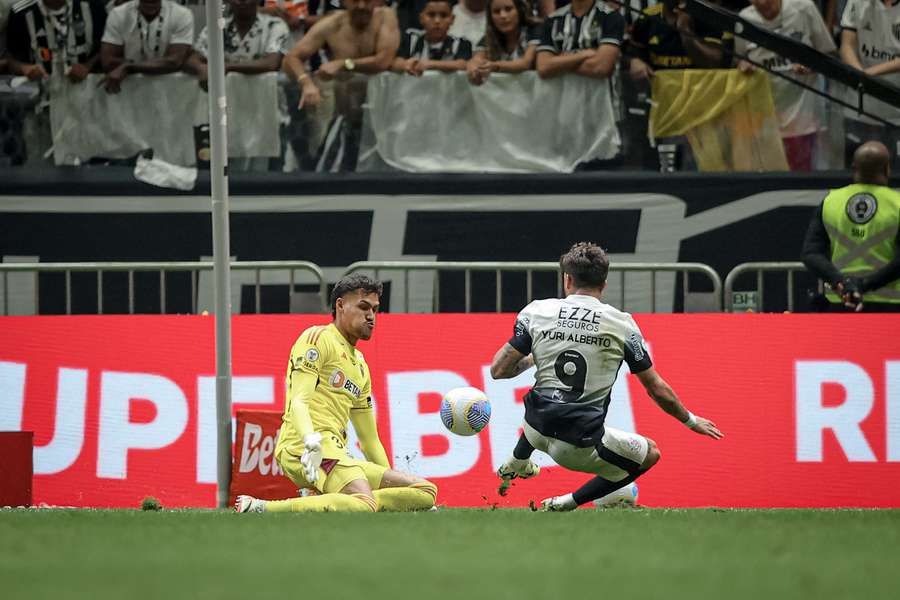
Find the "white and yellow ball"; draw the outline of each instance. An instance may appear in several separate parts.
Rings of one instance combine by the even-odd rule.
[[[441,402],[440,415],[443,424],[452,433],[463,436],[469,436],[477,434],[485,428],[489,422],[491,414],[491,408],[490,403],[483,391],[473,387],[461,387],[452,389],[445,394]]]

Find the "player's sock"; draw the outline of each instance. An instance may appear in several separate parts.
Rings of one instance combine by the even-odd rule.
[[[517,459],[521,460],[530,458],[535,449],[527,439],[524,432],[520,437],[513,451],[513,456]]]
[[[588,481],[580,488],[572,493],[572,498],[579,506],[586,503],[605,496],[633,482],[646,471],[638,471],[631,474],[619,481],[611,481],[598,476]]]
[[[437,488],[433,483],[425,481],[412,484],[408,487],[386,488],[375,490],[373,493],[377,501],[379,510],[394,512],[403,512],[421,510],[427,510],[434,506],[436,500]]]
[[[375,512],[377,508],[376,500],[364,494],[351,494],[331,493],[315,496],[300,497],[276,501],[267,501],[264,512]]]

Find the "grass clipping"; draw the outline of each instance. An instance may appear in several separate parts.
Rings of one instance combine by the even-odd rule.
[[[161,511],[163,508],[160,502],[157,498],[151,496],[147,496],[142,500],[141,505],[141,510],[146,511]]]

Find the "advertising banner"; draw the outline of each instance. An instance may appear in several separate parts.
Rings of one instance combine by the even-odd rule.
[[[638,432],[658,442],[662,457],[658,465],[639,481],[641,503],[652,506],[800,507],[900,507],[900,429],[900,315],[636,315],[656,367],[692,412],[714,420],[727,436],[719,442],[695,434],[656,407],[637,379],[621,369],[606,423],[621,429]],[[164,506],[214,506],[216,469],[214,318],[199,316],[0,317],[0,431],[34,431],[34,504],[136,508],[144,496],[157,496]],[[485,507],[526,506],[528,502],[571,491],[590,477],[555,467],[548,457],[535,453],[544,470],[536,479],[516,483],[505,497],[498,496],[495,470],[509,455],[519,434],[523,412],[521,398],[533,382],[532,371],[510,380],[493,381],[489,373],[491,358],[512,334],[513,314],[425,315],[381,315],[372,340],[359,343],[373,374],[373,395],[381,439],[396,468],[424,476],[439,485],[439,505]],[[284,376],[292,343],[306,327],[327,323],[329,316],[247,315],[233,318],[233,409],[276,411],[270,423],[246,423],[235,431],[236,473],[255,478],[250,487],[272,480],[275,492],[296,493],[274,464],[271,453],[284,400]],[[456,437],[443,428],[438,413],[441,395],[453,387],[470,385],[483,389],[493,404],[489,428],[475,437]]]

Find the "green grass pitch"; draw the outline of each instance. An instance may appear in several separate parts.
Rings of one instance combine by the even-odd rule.
[[[551,514],[517,510],[444,509],[436,513],[384,514],[239,515],[222,511],[0,510],[0,596],[12,600],[81,598],[99,600],[195,598],[257,600],[280,599],[504,599],[750,599],[896,598],[900,587],[900,510],[719,510],[610,509]]]

